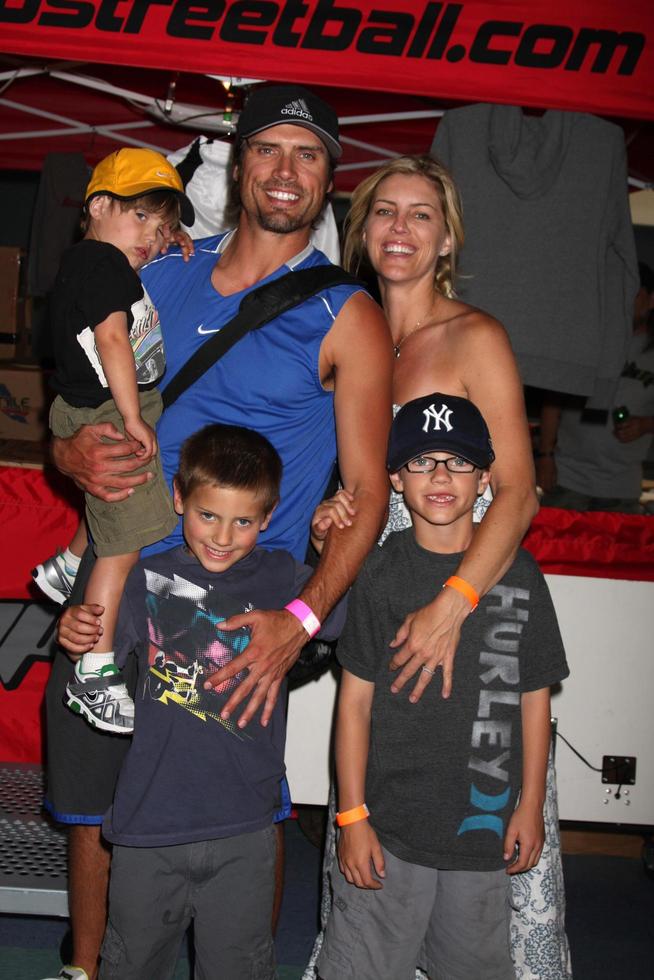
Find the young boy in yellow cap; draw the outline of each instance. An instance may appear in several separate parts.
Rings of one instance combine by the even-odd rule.
[[[160,251],[167,233],[182,221],[189,226],[194,220],[193,207],[185,195],[179,174],[160,153],[147,149],[122,148],[101,161],[94,170],[85,194],[84,239],[64,254],[52,296],[52,325],[57,364],[52,384],[58,394],[51,409],[50,424],[54,436],[69,437],[84,424],[107,423],[107,437],[125,435],[141,444],[137,454],[155,477],[133,491],[127,499],[108,503],[86,494],[86,520],[97,558],[83,600],[103,605],[102,634],[91,652],[83,654],[67,687],[66,704],[96,728],[125,735],[133,730],[134,706],[114,660],[113,643],[118,607],[127,575],[138,558],[140,549],[163,538],[178,522],[161,470],[154,428],[163,408],[156,386],[166,366],[158,315],[136,273]],[[63,602],[79,562],[70,550],[39,565],[33,574],[38,586],[55,601]],[[69,576],[64,564],[73,565]]]

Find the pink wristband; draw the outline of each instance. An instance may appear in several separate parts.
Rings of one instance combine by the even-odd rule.
[[[309,638],[313,638],[320,630],[321,626],[320,622],[308,605],[298,598],[285,605],[285,609],[298,619],[308,634]]]

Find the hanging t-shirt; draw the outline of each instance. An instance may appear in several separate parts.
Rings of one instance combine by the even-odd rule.
[[[52,296],[52,324],[56,365],[52,386],[69,404],[79,407],[97,407],[112,397],[95,343],[94,331],[111,313],[124,312],[127,319],[127,327],[136,365],[136,380],[140,390],[152,389],[165,371],[165,355],[157,311],[125,255],[113,245],[86,238],[64,254]]]

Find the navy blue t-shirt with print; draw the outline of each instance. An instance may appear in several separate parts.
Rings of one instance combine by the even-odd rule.
[[[297,596],[313,571],[286,552],[258,548],[223,573],[208,572],[184,546],[141,560],[128,578],[121,604],[115,646],[117,663],[122,666],[131,650],[137,650],[139,661],[134,737],[119,777],[113,806],[104,819],[103,834],[110,842],[130,846],[161,846],[233,836],[268,827],[279,805],[280,781],[284,774],[285,698],[281,691],[269,725],[261,727],[258,714],[242,732],[237,726],[238,710],[229,722],[219,718],[222,708],[243,675],[226,682],[219,692],[203,690],[204,679],[243,651],[250,639],[247,628],[227,633],[219,625],[229,616],[255,609],[278,609]],[[344,599],[325,621],[320,636],[330,640],[339,635],[345,616]]]

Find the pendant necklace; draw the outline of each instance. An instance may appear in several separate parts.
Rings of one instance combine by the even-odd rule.
[[[395,358],[399,358],[400,356],[402,346],[408,337],[412,336],[421,329],[423,329],[423,321],[429,316],[432,311],[434,303],[434,300],[432,299],[431,305],[425,314],[418,320],[416,322],[412,330],[411,330],[396,344],[393,347],[394,354]]]

